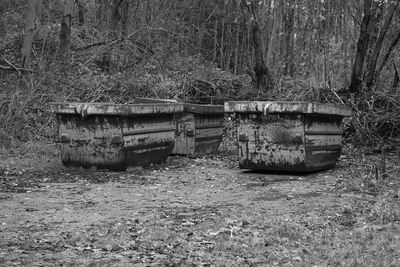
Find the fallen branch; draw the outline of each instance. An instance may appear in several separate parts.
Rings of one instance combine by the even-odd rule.
[[[20,72],[34,72],[32,71],[34,70],[25,68],[17,67],[10,62],[6,59],[3,56],[3,60],[10,66],[6,66],[0,65],[0,69],[16,71],[20,74],[22,73]]]
[[[74,51],[80,51],[85,50],[92,47],[97,46],[99,46],[107,44],[107,42],[105,41],[99,41],[101,42],[92,43],[82,47],[79,47],[73,50]]]

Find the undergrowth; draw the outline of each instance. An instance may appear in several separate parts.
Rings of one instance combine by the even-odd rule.
[[[378,152],[384,148],[395,150],[399,142],[400,115],[399,110],[400,94],[381,88],[362,100],[354,99],[344,88],[333,88],[322,82],[311,74],[307,77],[275,77],[275,88],[270,91],[254,88],[250,76],[246,74],[238,75],[222,70],[199,55],[191,55],[168,51],[158,48],[142,50],[129,46],[130,40],[120,40],[116,42],[98,42],[105,37],[99,32],[85,28],[72,32],[73,44],[67,60],[62,60],[57,57],[58,38],[58,29],[50,27],[36,32],[32,63],[32,71],[24,72],[12,67],[20,60],[21,35],[9,36],[7,40],[0,45],[0,54],[6,55],[0,59],[0,65],[9,67],[9,70],[0,69],[0,149],[10,149],[14,143],[36,140],[51,140],[57,134],[54,115],[48,112],[48,102],[99,102],[132,103],[136,97],[170,98],[191,103],[210,104],[222,104],[226,101],[235,100],[256,100],[301,101],[348,105],[353,111],[352,118],[344,122],[346,138],[356,145],[367,147]],[[232,120],[226,121],[226,136],[229,140],[227,147],[235,144]],[[108,71],[102,63],[102,55],[111,49],[114,54]]]

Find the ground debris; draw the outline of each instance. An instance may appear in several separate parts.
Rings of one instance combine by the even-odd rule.
[[[363,169],[349,168],[347,156],[334,170],[305,175],[261,173],[238,170],[229,158],[217,155],[194,159],[183,157],[171,157],[166,163],[145,168],[133,168],[123,172],[62,168],[21,173],[3,171],[0,176],[0,231],[4,238],[0,239],[0,265],[51,266],[57,265],[150,266],[300,266],[351,265],[357,257],[376,264],[400,257],[399,252],[400,206],[398,182],[388,176],[387,180],[375,184],[377,190],[372,194],[364,185],[370,178],[367,166]]]

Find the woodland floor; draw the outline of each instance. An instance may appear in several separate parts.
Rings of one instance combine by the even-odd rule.
[[[334,169],[307,175],[255,173],[237,169],[234,155],[223,153],[205,158],[191,159],[183,157],[170,157],[166,163],[148,168],[132,168],[125,172],[112,172],[63,168],[59,162],[57,150],[50,145],[28,151],[1,154],[0,166],[0,266],[259,266],[400,266],[400,236],[399,195],[394,183],[384,194],[360,189],[369,181],[365,175],[348,164],[348,156],[344,155]]]

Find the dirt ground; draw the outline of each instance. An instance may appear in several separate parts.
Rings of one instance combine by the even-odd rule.
[[[367,175],[373,175],[362,169],[350,168],[346,154],[334,169],[307,175],[259,173],[239,170],[234,155],[221,153],[216,156],[194,159],[182,157],[170,157],[166,163],[148,168],[132,168],[125,172],[113,172],[78,169],[66,169],[59,165],[56,151],[54,159],[47,160],[47,168],[37,168],[20,156],[3,157],[0,174],[0,266],[283,266],[400,266],[399,193],[393,183],[384,193],[373,193],[373,179],[367,179]]]

